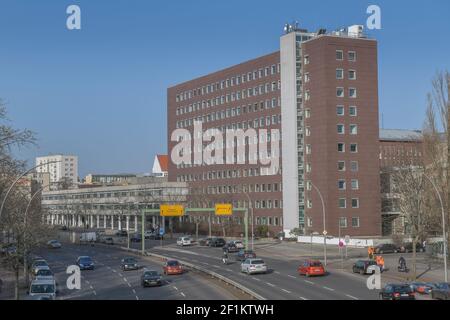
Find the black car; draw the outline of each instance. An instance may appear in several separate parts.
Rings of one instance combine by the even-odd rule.
[[[110,245],[114,245],[114,241],[112,237],[107,237],[106,239],[105,237],[103,242],[106,244]]]
[[[141,277],[141,283],[143,287],[154,286],[162,286],[163,282],[162,277],[157,271],[151,270],[145,270],[142,276]]]
[[[116,235],[120,237],[126,237],[128,236],[128,232],[125,230],[121,230],[117,231]]]
[[[127,257],[127,258],[122,259],[121,263],[121,267],[123,271],[134,270],[140,269],[139,268],[138,263],[136,259],[131,257]]]
[[[94,270],[95,266],[93,260],[88,256],[80,256],[79,258],[78,256],[76,263],[80,268],[80,270]]]
[[[142,236],[137,234],[133,234],[135,235],[131,235],[130,238],[130,242],[141,242],[142,240]]]
[[[227,242],[223,248],[225,250],[230,253],[237,252],[239,252],[240,249],[238,248],[234,242],[228,242],[228,244]]]
[[[256,258],[256,255],[254,251],[250,250],[245,250],[241,249],[236,256],[236,260],[240,261],[244,261],[247,259],[251,259]]]
[[[411,242],[407,243],[405,243],[400,249],[399,251],[403,253],[408,253],[413,252],[413,243]],[[425,249],[421,243],[417,243],[416,246],[416,252],[425,252]]]
[[[415,300],[415,295],[413,290],[410,285],[406,284],[387,284],[381,291],[379,294],[380,299],[383,300]]]
[[[221,247],[225,246],[226,242],[223,238],[214,238],[210,240],[208,244],[211,247]]]
[[[376,261],[372,260],[357,260],[353,265],[352,269],[353,273],[359,273],[362,275],[375,273],[375,268],[377,268],[377,264]]]
[[[432,299],[443,300],[449,300],[450,298],[450,284],[445,282],[443,283],[438,283],[434,286],[436,287],[432,289],[431,294]]]
[[[396,253],[400,251],[398,247],[394,244],[381,244],[375,247],[375,253],[378,254],[392,253]]]

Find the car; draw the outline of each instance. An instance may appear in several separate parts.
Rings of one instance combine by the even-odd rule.
[[[121,267],[123,271],[133,270],[137,270],[139,269],[138,262],[135,258],[131,257],[126,257],[121,260]]]
[[[353,265],[352,269],[353,273],[359,273],[362,275],[369,274],[373,274],[377,271],[375,270],[380,270],[379,266],[377,265],[376,261],[372,260],[357,260]]]
[[[177,245],[180,246],[190,246],[192,243],[192,241],[190,237],[184,236],[183,237],[179,237],[177,240]]]
[[[299,266],[297,272],[298,270],[299,275],[304,275],[308,277],[311,276],[323,276],[326,274],[325,269],[321,262],[317,260],[306,260]]]
[[[155,231],[150,230],[146,230],[144,233],[144,235],[145,239],[149,239],[153,236],[155,235]]]
[[[374,249],[375,253],[378,254],[392,253],[396,253],[400,251],[398,247],[394,244],[378,244]]]
[[[428,283],[422,282],[411,282],[410,285],[414,292],[421,294],[430,294],[434,286]]]
[[[56,284],[55,280],[43,280],[37,279],[32,281],[29,289],[27,292],[30,297],[37,300],[55,300],[57,291]]]
[[[449,300],[450,298],[450,284],[448,283],[442,282],[444,283],[437,283],[435,288],[433,290],[432,288],[431,295],[432,299],[443,300]]]
[[[413,244],[414,243],[411,242],[403,244],[403,246],[399,248],[399,252],[404,253],[408,253],[413,252]],[[416,252],[425,252],[425,248],[421,243],[417,243],[416,246]]]
[[[223,238],[214,238],[210,240],[208,244],[209,247],[221,247],[225,246],[226,242]]]
[[[59,241],[55,240],[51,240],[47,242],[47,246],[52,249],[58,249],[62,247],[61,243]]]
[[[164,239],[164,236],[159,234],[160,233],[154,233],[150,235],[149,238],[151,240],[159,240]]]
[[[103,242],[106,244],[110,245],[114,245],[114,241],[112,237],[108,237],[104,238]]]
[[[162,286],[163,282],[162,276],[156,271],[152,270],[144,270],[144,271],[141,277],[141,283],[143,287],[156,286]]]
[[[95,268],[95,266],[93,260],[88,256],[79,256],[76,261],[76,266],[77,264],[80,268],[80,270],[94,270]]]
[[[232,240],[229,242],[234,243],[235,246],[239,249],[244,249],[244,243],[243,245],[242,241],[238,240]]]
[[[415,300],[415,295],[413,290],[410,285],[406,284],[387,284],[381,291],[379,294],[379,298],[382,300]]]
[[[122,237],[126,237],[128,236],[128,232],[125,230],[119,230],[118,232],[117,230],[116,236]]]
[[[254,251],[250,250],[245,250],[241,249],[237,254],[236,256],[236,260],[241,261],[243,261],[250,258],[256,258],[256,255]]]
[[[35,272],[34,275],[34,279],[39,280],[54,280],[54,275],[53,273],[48,266],[41,266],[37,267]]]
[[[223,249],[230,253],[239,252],[240,249],[239,249],[233,241],[228,241],[230,242],[227,242],[225,246],[224,245]]]
[[[241,264],[241,272],[249,274],[263,273],[267,273],[268,271],[267,265],[265,263],[262,259],[255,259],[251,258],[249,259],[245,259]]]
[[[139,234],[134,234],[130,236],[130,242],[135,242],[135,243],[143,241],[142,240],[142,236]]]
[[[41,267],[46,266],[44,267],[49,267],[49,266],[46,260],[42,259],[35,259],[32,264],[31,269],[32,274],[35,275],[36,275],[36,273],[39,269]]]
[[[169,260],[165,262],[163,268],[163,273],[166,275],[178,275],[183,273],[184,272],[183,268],[180,263],[176,260]]]

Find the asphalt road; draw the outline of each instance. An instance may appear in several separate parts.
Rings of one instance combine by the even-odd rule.
[[[255,251],[258,256],[264,259],[270,270],[268,274],[248,275],[240,272],[240,263],[233,261],[234,255],[230,255],[232,262],[228,265],[223,265],[221,260],[222,254],[222,249],[196,246],[184,247],[182,248],[172,244],[162,247],[154,247],[148,250],[157,253],[162,254],[208,268],[233,280],[238,282],[259,294],[268,299],[280,300],[284,299],[307,300],[369,300],[378,299],[378,290],[368,290],[366,284],[367,277],[356,274],[351,274],[330,270],[326,276],[322,277],[307,278],[304,276],[299,276],[296,271],[299,263],[299,260],[283,261],[259,254],[257,248]]]
[[[140,281],[142,270],[123,272],[120,267],[122,257],[134,255],[120,251],[116,248],[110,248],[102,245],[90,246],[64,244],[62,249],[44,249],[35,253],[46,259],[55,275],[59,291],[56,299],[96,300],[94,299],[109,300],[207,300],[237,299],[229,291],[225,290],[218,285],[206,279],[207,278],[189,271],[182,275],[176,276],[165,276],[163,287],[156,287],[142,288]],[[66,286],[67,275],[66,270],[67,266],[75,264],[76,258],[82,255],[91,256],[96,266],[95,270],[89,270],[81,271],[82,277],[81,290],[69,290]],[[162,273],[162,263],[146,258],[135,256],[141,265]]]

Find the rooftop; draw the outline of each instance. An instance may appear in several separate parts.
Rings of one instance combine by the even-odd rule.
[[[379,137],[381,141],[421,141],[423,137],[422,132],[419,130],[394,129],[380,129]]]

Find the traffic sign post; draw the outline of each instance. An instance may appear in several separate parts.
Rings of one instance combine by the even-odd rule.
[[[179,217],[184,215],[184,207],[181,205],[161,205],[160,208],[160,215],[164,217]]]
[[[232,215],[233,211],[232,204],[216,204],[215,207],[215,215],[220,216],[228,216]]]
[[[347,260],[348,256],[348,245],[350,242],[350,237],[351,236],[347,235],[345,237],[345,244],[346,242],[345,251],[345,257]]]

